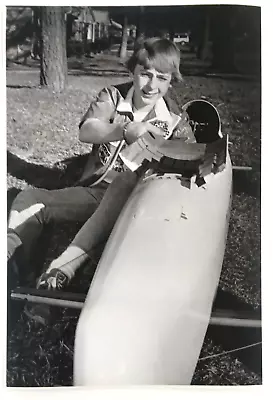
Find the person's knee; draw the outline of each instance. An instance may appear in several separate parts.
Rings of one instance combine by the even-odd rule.
[[[8,227],[12,229],[16,229],[20,225],[24,223],[28,220],[34,216],[38,217],[41,213],[42,209],[44,212],[45,206],[41,194],[39,193],[39,189],[29,189],[19,193],[13,203],[10,213],[9,218]]]
[[[27,189],[22,191],[18,194],[13,202],[12,207],[11,209],[19,212],[27,208],[37,204],[43,204],[45,207],[45,202],[43,198],[43,190],[35,188],[30,188],[32,189]]]

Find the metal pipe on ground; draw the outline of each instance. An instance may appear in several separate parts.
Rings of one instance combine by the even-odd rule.
[[[11,299],[36,303],[47,304],[47,305],[81,310],[83,307],[85,299],[85,294],[81,294],[66,292],[58,292],[38,289],[18,288],[11,292]],[[256,314],[251,313],[243,311],[225,310],[213,310],[211,314],[210,325],[217,325],[238,327],[261,328],[261,319],[257,318]]]

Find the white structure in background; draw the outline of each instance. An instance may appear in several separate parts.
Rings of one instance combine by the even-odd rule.
[[[176,44],[184,46],[182,45],[189,43],[190,40],[189,35],[188,33],[175,33],[174,35],[173,42]]]
[[[80,41],[85,40],[89,41],[94,42],[98,39],[106,38],[110,36],[112,29],[121,34],[122,30],[122,24],[119,23],[110,18],[109,11],[104,7],[101,8],[97,7],[84,7],[74,22],[74,28],[75,34],[74,39]],[[128,28],[128,35],[135,36],[136,32],[136,27],[131,24]]]

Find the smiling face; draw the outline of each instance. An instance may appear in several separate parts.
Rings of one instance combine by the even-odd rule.
[[[134,70],[133,76],[134,88],[135,89],[134,96],[134,106],[138,109],[144,107],[149,106],[153,107],[158,100],[166,94],[170,86],[172,75],[171,73],[166,73],[160,72],[153,68],[147,68],[139,64],[137,64]]]

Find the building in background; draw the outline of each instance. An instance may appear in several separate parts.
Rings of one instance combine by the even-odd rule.
[[[78,53],[90,52],[89,50],[101,51],[112,46],[112,44],[119,42],[122,34],[122,25],[112,19],[108,7],[73,7],[68,6],[66,10],[67,39],[69,56],[73,54],[76,47]],[[38,55],[38,37],[37,32],[39,28],[39,7],[8,6],[6,9],[6,41],[7,59],[14,60],[18,60],[22,58],[31,56],[35,53],[35,59]],[[134,25],[128,25],[128,34],[131,38],[135,38],[136,28]]]
[[[72,31],[74,32],[74,40],[79,41],[90,41],[94,43],[97,39],[106,38],[109,36],[109,27],[111,24],[109,16],[109,12],[106,8],[88,7],[84,7],[75,19],[74,18]]]

